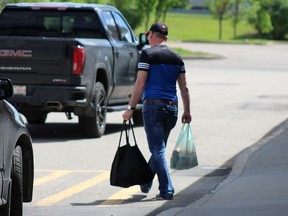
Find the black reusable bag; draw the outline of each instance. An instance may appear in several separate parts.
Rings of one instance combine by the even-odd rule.
[[[130,119],[128,124],[124,120],[120,136],[118,148],[113,161],[111,169],[110,178],[110,184],[113,186],[117,186],[126,188],[135,185],[145,184],[150,182],[153,180],[154,176],[147,162],[138,147],[132,125]],[[129,140],[129,129],[131,129],[135,145],[131,146]],[[121,146],[121,142],[122,138],[123,130],[125,130],[126,140],[126,144]]]

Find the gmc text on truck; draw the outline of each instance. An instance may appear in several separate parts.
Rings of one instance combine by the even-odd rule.
[[[26,117],[29,124],[44,124],[48,113],[53,112],[64,112],[69,120],[73,114],[78,116],[81,132],[86,137],[99,137],[104,134],[106,123],[106,112],[118,111],[126,109],[132,92],[137,73],[137,66],[140,53],[144,43],[140,43],[122,14],[116,8],[106,5],[67,3],[21,3],[6,5],[0,14],[0,77],[5,77],[12,80],[14,88],[14,96],[8,100]],[[133,119],[136,124],[142,122],[141,105],[136,112]]]

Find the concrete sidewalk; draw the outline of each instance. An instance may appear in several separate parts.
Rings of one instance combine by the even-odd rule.
[[[231,216],[288,216],[288,119],[272,131],[255,145],[241,153],[237,158],[232,171],[226,180],[217,187],[216,190],[184,208],[172,208],[157,215],[159,216],[169,216],[173,215],[182,216],[208,216],[212,215]]]

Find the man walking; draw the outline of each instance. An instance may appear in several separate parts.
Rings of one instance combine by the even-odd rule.
[[[144,125],[148,143],[149,149],[152,155],[149,161],[149,164],[152,170],[158,177],[160,193],[155,197],[159,199],[169,200],[173,199],[174,189],[171,181],[165,154],[167,142],[170,132],[176,124],[178,116],[178,102],[176,86],[177,81],[180,90],[183,103],[184,111],[182,118],[182,123],[190,123],[191,121],[189,92],[186,81],[185,70],[185,66],[180,56],[169,48],[166,44],[168,37],[168,27],[163,23],[155,22],[150,28],[146,35],[149,41],[151,47],[142,51],[138,68],[138,73],[131,99],[129,103],[128,110],[125,111],[122,116],[124,120],[128,120],[132,118],[136,106],[142,96],[143,104],[143,115]],[[152,181],[150,184],[140,185],[142,193],[148,193],[152,186]]]

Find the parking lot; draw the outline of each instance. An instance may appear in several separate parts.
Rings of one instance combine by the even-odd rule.
[[[200,59],[185,59],[189,86],[191,94],[192,119],[192,128],[195,139],[197,152],[199,160],[199,167],[185,171],[171,171],[172,179],[175,185],[176,193],[174,201],[166,202],[153,200],[157,192],[157,182],[149,195],[141,194],[138,187],[123,189],[109,186],[109,173],[111,165],[118,143],[119,133],[122,123],[121,112],[108,113],[108,123],[106,133],[99,139],[83,139],[79,130],[76,116],[70,122],[61,114],[52,114],[48,116],[47,124],[40,126],[28,126],[33,138],[35,165],[35,179],[34,198],[32,203],[24,205],[24,215],[30,216],[97,215],[146,215],[161,211],[168,208],[186,204],[181,201],[188,199],[192,201],[217,186],[226,175],[222,174],[209,176],[210,172],[221,169],[233,168],[235,156],[258,141],[268,132],[287,118],[288,110],[287,95],[288,65],[286,60],[288,56],[286,44],[277,44],[264,46],[256,45],[186,44],[173,43],[172,46],[180,46],[197,51],[204,51],[224,55],[223,59],[204,60]],[[135,131],[139,147],[147,159],[149,156],[143,127],[136,127]],[[180,120],[172,133],[167,151],[168,159],[171,154],[181,127]],[[179,112],[181,116],[182,107],[180,102]]]

